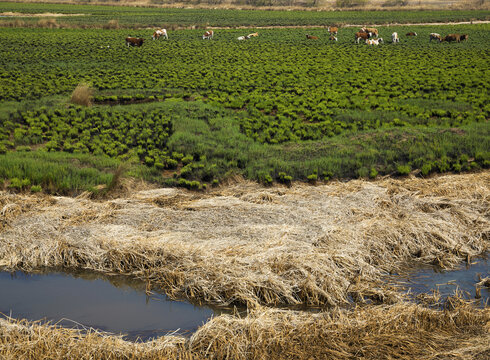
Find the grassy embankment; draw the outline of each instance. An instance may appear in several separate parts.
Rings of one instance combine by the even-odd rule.
[[[9,44],[1,64],[2,73],[0,154],[0,181],[8,188],[67,194],[118,186],[111,175],[118,169],[126,169],[125,175],[165,185],[178,185],[196,189],[210,186],[238,176],[269,184],[275,180],[287,184],[295,180],[315,182],[337,178],[374,178],[379,175],[405,175],[412,172],[424,176],[441,172],[475,171],[489,166],[488,85],[480,75],[488,72],[487,51],[488,25],[439,26],[440,32],[467,32],[471,39],[461,44],[428,44],[427,33],[435,30],[424,27],[381,27],[381,33],[386,39],[395,28],[400,34],[415,29],[421,36],[413,39],[404,38],[400,46],[386,44],[378,49],[353,44],[352,29],[340,29],[338,44],[328,43],[323,30],[310,30],[322,39],[318,43],[304,42],[304,30],[264,30],[256,40],[239,44],[236,39],[244,30],[222,30],[213,42],[199,41],[200,30],[173,31],[169,41],[150,41],[151,30],[138,30],[134,35],[148,37],[142,49],[127,49],[121,40],[127,35],[127,30],[101,30],[96,30],[44,29],[34,33],[27,28],[1,29]],[[89,82],[95,90],[94,105],[86,110],[68,105],[70,94],[79,82]],[[319,22],[316,12],[288,12],[290,23]],[[274,24],[276,13],[253,11],[255,24]],[[141,19],[148,26],[160,10],[142,8]],[[340,17],[359,15],[374,21],[387,21],[376,13],[340,13]],[[37,9],[51,6],[78,12],[77,6],[32,4]],[[179,17],[187,15],[187,21],[197,23],[196,13],[174,10]],[[116,8],[128,21],[139,9]],[[243,25],[239,12],[231,12],[233,25]],[[107,15],[110,8],[88,7]],[[85,17],[87,23],[100,21],[95,15]],[[215,21],[224,13],[209,11]],[[403,13],[391,12],[391,18],[402,18]],[[440,12],[438,16],[446,18],[456,13]],[[423,20],[423,14],[411,13],[414,18]]]

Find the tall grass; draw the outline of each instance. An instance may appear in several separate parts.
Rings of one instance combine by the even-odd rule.
[[[113,178],[112,171],[116,169],[119,163],[118,161],[104,157],[97,157],[79,154],[55,153],[38,151],[36,152],[9,152],[0,156],[0,179],[11,180],[15,178],[22,179],[29,179],[31,185],[40,185],[44,191],[51,193],[70,194],[76,194],[88,190],[92,190],[96,187],[101,185],[108,186],[111,182]]]

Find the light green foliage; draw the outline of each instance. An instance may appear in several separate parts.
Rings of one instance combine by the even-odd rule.
[[[132,36],[141,36],[146,40],[142,48],[127,48],[124,43],[128,30],[0,28],[3,41],[0,45],[0,106],[7,110],[0,112],[0,153],[14,159],[10,153],[16,149],[19,154],[29,148],[48,154],[68,153],[74,157],[106,157],[130,163],[127,174],[168,185],[202,188],[202,182],[217,183],[226,176],[237,174],[266,183],[277,181],[288,184],[292,179],[311,180],[352,177],[374,178],[379,174],[404,174],[418,168],[423,176],[434,172],[465,171],[489,166],[489,84],[484,75],[488,72],[489,24],[440,27],[404,26],[378,27],[387,42],[377,48],[354,44],[354,28],[340,27],[337,43],[329,42],[325,29],[311,29],[310,33],[319,37],[319,41],[306,41],[303,29],[260,30],[259,37],[241,43],[235,40],[244,30],[217,30],[215,40],[202,42],[202,30],[171,31],[169,41],[150,41],[151,31],[146,29],[131,31]],[[285,24],[332,24],[334,20],[380,22],[406,17],[423,22],[428,15],[420,12],[355,12],[329,13],[303,12],[247,12],[212,10],[201,13],[215,22],[224,14],[230,15],[220,25],[245,23],[244,13],[257,25],[281,21]],[[68,107],[57,99],[64,96],[66,100],[80,81],[90,83],[96,91],[92,108]],[[160,9],[112,9],[121,27],[129,26],[131,17],[136,22],[151,22],[160,15]],[[86,12],[89,7],[101,16],[108,13],[108,8],[37,4],[26,4],[26,11]],[[469,40],[462,43],[428,43],[428,33],[469,33]],[[166,13],[189,22],[196,21],[197,12],[165,8]],[[34,173],[14,175],[10,169],[3,172],[1,164],[0,179],[28,178],[48,189],[44,182],[34,181]],[[401,43],[393,46],[388,40],[392,32],[417,31],[417,38],[401,37]],[[432,19],[454,20],[474,13],[455,12],[437,12]],[[56,182],[59,189],[86,187],[66,181]],[[6,10],[16,11],[20,5],[8,4]],[[88,16],[85,21],[99,21]]]

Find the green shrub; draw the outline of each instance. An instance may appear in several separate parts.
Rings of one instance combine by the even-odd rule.
[[[29,146],[17,146],[16,149],[17,152],[27,152],[31,151],[31,147]]]
[[[409,165],[399,165],[396,167],[397,173],[398,175],[403,176],[410,174],[411,170],[411,166]]]
[[[369,176],[371,179],[375,179],[377,177],[378,173],[378,172],[373,166],[370,171]]]
[[[317,181],[318,177],[316,173],[314,173],[307,176],[308,183],[309,182],[313,184]]]
[[[428,175],[431,171],[432,170],[432,166],[431,163],[426,163],[422,165],[421,170],[421,174],[424,176]]]
[[[30,191],[33,193],[41,192],[42,191],[42,187],[39,185],[32,185]]]

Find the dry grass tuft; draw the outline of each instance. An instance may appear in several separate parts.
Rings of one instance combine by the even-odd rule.
[[[113,20],[109,20],[107,24],[102,27],[105,29],[119,29],[119,23],[117,19],[111,19]]]
[[[88,84],[81,83],[76,87],[71,96],[71,97],[70,101],[75,104],[85,106],[91,106],[92,102],[92,98],[94,91]]]
[[[58,28],[59,26],[55,18],[40,18],[38,22],[38,27],[45,28]]]

